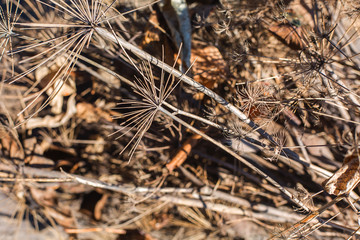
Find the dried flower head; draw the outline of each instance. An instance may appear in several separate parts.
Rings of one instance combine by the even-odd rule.
[[[118,117],[114,117],[117,118],[127,119],[121,124],[122,128],[110,135],[115,135],[119,133],[123,133],[116,138],[119,139],[131,131],[135,129],[136,132],[126,146],[121,150],[120,155],[133,143],[129,155],[129,162],[145,134],[149,129],[156,116],[161,110],[162,105],[169,96],[178,83],[172,75],[165,79],[164,72],[161,72],[160,82],[157,85],[150,63],[146,64],[143,63],[141,68],[139,69],[142,77],[140,78],[135,78],[134,86],[133,88],[135,93],[141,98],[140,100],[134,99],[126,99],[118,105],[120,109],[127,109],[126,113]]]

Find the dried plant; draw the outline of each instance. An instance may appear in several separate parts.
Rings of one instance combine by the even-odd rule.
[[[162,71],[159,84],[156,83],[150,63],[142,65],[142,68],[140,68],[142,79],[136,78],[133,89],[135,93],[139,95],[142,99],[138,100],[125,99],[119,106],[120,109],[127,109],[128,111],[119,117],[127,119],[122,123],[123,127],[111,135],[121,133],[124,129],[128,129],[116,138],[119,139],[135,128],[136,132],[129,142],[119,154],[123,153],[128,146],[133,143],[132,147],[129,154],[129,162],[132,157],[136,149],[144,135],[150,127],[156,116],[163,104],[180,81],[176,81],[170,74],[166,79],[163,71]]]
[[[10,55],[11,69],[12,74],[14,74],[14,61],[13,56],[11,53],[13,49],[12,46],[13,42],[12,38],[17,34],[14,31],[14,27],[21,15],[19,11],[19,1],[15,2],[7,0],[5,2],[5,10],[0,4],[0,63],[7,65],[8,63],[8,54]]]
[[[0,123],[10,125],[13,135],[4,134],[0,138],[0,180],[5,192],[16,193],[15,186],[22,186],[18,193],[25,193],[19,200],[23,205],[36,201],[38,219],[63,225],[67,233],[76,235],[86,232],[126,234],[128,238],[132,229],[139,229],[139,234],[184,239],[191,236],[188,229],[196,233],[198,238],[247,238],[238,225],[240,220],[244,228],[255,225],[266,233],[269,239],[274,224],[294,223],[275,234],[272,238],[324,238],[323,228],[335,236],[341,230],[346,237],[356,235],[356,198],[359,160],[353,154],[350,160],[344,157],[357,132],[360,116],[358,38],[357,30],[359,26],[356,4],[345,1],[260,1],[230,0],[204,7],[197,1],[189,5],[183,0],[144,3],[107,0],[2,0],[0,7],[0,73],[4,82],[0,86]],[[190,68],[186,73],[178,69],[178,65],[190,65],[181,55],[181,45],[167,31],[183,36],[181,23],[172,25],[169,13],[182,14],[186,22],[191,23],[190,16],[202,16],[202,24],[195,27],[191,36],[214,51],[204,49],[202,55],[212,55],[215,51],[223,64]],[[193,76],[202,76],[203,72],[211,73],[203,78],[213,78],[211,84]],[[161,60],[144,50],[167,49],[157,54]],[[82,221],[76,221],[80,212],[91,213]],[[337,203],[343,199],[347,200],[351,209]],[[213,76],[212,68],[220,71],[222,76]],[[15,120],[11,111],[21,108]],[[208,106],[207,117],[198,116]],[[181,163],[175,163],[179,152],[182,156]],[[336,196],[331,200],[322,189]],[[162,123],[168,118],[174,128]],[[135,154],[140,145],[146,145],[139,154]],[[194,59],[199,56],[199,51],[193,51]],[[191,41],[186,39],[185,46],[190,47]],[[331,224],[339,214],[336,224]],[[349,12],[350,5],[356,8]],[[325,186],[320,185],[327,178]]]
[[[50,33],[50,39],[41,40],[29,45],[14,49],[13,53],[19,53],[26,51],[42,48],[44,50],[37,54],[21,61],[20,64],[28,63],[32,62],[32,67],[18,75],[14,76],[10,82],[14,82],[27,75],[32,73],[36,70],[43,66],[57,65],[57,69],[52,78],[48,82],[45,87],[40,90],[37,95],[27,106],[21,113],[36,102],[41,95],[52,87],[55,88],[47,99],[37,111],[30,116],[31,117],[43,109],[57,95],[61,88],[67,82],[79,56],[85,47],[89,48],[90,42],[94,39],[99,38],[94,31],[95,27],[105,24],[109,19],[106,14],[112,10],[112,4],[116,1],[113,1],[110,5],[106,5],[103,1],[94,0],[90,1],[84,0],[77,0],[70,3],[63,1],[52,1],[48,2],[38,1],[48,9],[52,9],[58,13],[65,22],[53,23],[42,22],[34,23],[18,23],[24,28],[24,32],[28,29],[35,29],[39,31],[51,29],[64,29],[56,31],[61,36],[54,36]],[[39,83],[38,81],[35,86]]]

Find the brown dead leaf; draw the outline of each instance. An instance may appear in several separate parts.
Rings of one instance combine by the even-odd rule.
[[[30,190],[31,195],[35,202],[41,206],[43,206],[54,207],[56,204],[56,199],[57,195],[54,188],[49,187],[45,189],[44,190],[33,187],[31,187]]]
[[[64,214],[53,208],[47,207],[45,207],[44,211],[50,215],[51,217],[55,219],[58,224],[66,228],[73,227],[75,224],[74,219],[71,217]]]
[[[173,219],[173,215],[162,212],[163,213],[154,214],[156,215],[152,216],[151,220],[146,219],[150,225],[152,229],[159,230],[169,225]]]
[[[343,163],[342,167],[338,170],[327,180],[323,184],[326,191],[330,194],[336,195],[349,194],[360,182],[360,162],[359,157],[360,149],[357,149],[346,156]]]
[[[74,221],[72,217],[70,217],[70,213],[69,209],[59,209],[57,203],[57,194],[54,187],[48,187],[45,189],[39,189],[31,186],[30,191],[31,195],[35,202],[44,208],[44,212],[56,220],[57,223],[64,227],[73,227],[74,223]]]
[[[198,82],[211,89],[216,87],[217,82],[223,81],[226,74],[226,69],[227,65],[223,58],[221,53],[220,53],[219,49],[214,46],[209,45],[205,45],[202,43],[194,41],[193,44],[192,49],[191,62],[195,62],[192,68],[193,75],[194,80]]]
[[[70,78],[65,81],[61,78],[57,79],[59,69],[56,65],[61,65],[61,59],[57,59],[60,61],[55,64],[51,70],[46,66],[41,67],[36,70],[35,73],[36,78],[39,82],[39,86],[44,89],[48,87],[49,83],[51,86],[46,92],[50,97],[54,92],[58,92],[57,93],[50,102],[52,114],[53,113],[57,115],[62,113],[62,108],[64,101],[64,97],[72,95],[76,93],[76,88],[74,80],[74,73],[70,73]]]
[[[94,216],[95,220],[100,220],[101,218],[102,213],[102,209],[105,207],[108,197],[108,195],[107,194],[103,194],[101,198],[96,204],[94,210]]]
[[[299,27],[294,26],[290,24],[286,24],[282,23],[280,24],[276,24],[269,27],[269,31],[272,33],[291,48],[297,50],[302,49],[305,47],[305,43],[303,31],[301,26]]]
[[[0,125],[0,149],[4,155],[14,159],[24,159],[25,155],[23,150],[20,144],[17,140],[16,136],[15,136],[8,131],[6,129],[4,126]]]
[[[177,151],[177,152],[170,162],[166,165],[167,169],[171,172],[178,167],[182,165],[185,160],[186,160],[188,155],[191,151],[191,150],[198,142],[202,137],[201,136],[197,134],[194,134],[190,137],[189,137]]]
[[[95,107],[91,104],[83,102],[81,102],[76,105],[77,112],[76,116],[81,119],[85,120],[88,123],[100,122],[100,119],[104,119],[109,122],[112,122],[113,120],[110,113],[101,109],[102,108]]]
[[[170,65],[173,65],[175,58],[175,52],[173,47],[171,41],[166,33],[166,32],[162,26],[165,26],[165,23],[159,21],[158,15],[156,11],[153,11],[150,16],[148,23],[145,29],[146,30],[144,36],[142,43],[140,44],[140,48],[141,48],[152,55],[157,57],[160,59],[164,58],[163,61]]]

